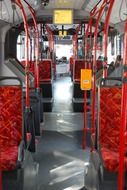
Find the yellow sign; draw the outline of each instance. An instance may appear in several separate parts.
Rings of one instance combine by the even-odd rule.
[[[91,90],[92,86],[92,70],[88,69],[81,69],[81,80],[80,87],[81,85],[81,90]]]
[[[67,36],[67,31],[63,31],[63,34],[62,31],[59,31],[59,36]]]
[[[73,11],[71,10],[54,10],[53,21],[53,23],[58,25],[59,24],[63,24],[61,25],[68,24],[73,24]]]

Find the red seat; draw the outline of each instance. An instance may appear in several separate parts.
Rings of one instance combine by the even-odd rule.
[[[18,146],[11,146],[13,147],[9,147],[4,150],[0,153],[0,170],[5,171],[13,170],[17,167],[16,166],[18,155]]]
[[[16,85],[14,86],[0,86],[0,170],[10,170],[15,169],[18,156],[18,147],[21,141],[22,137],[22,91],[21,86]]]
[[[35,62],[36,61],[29,61],[29,70],[34,76],[35,70],[34,72],[35,68],[34,70]],[[21,64],[24,68],[25,70],[25,67],[26,61],[24,60],[20,62]]]
[[[51,73],[52,66],[52,62],[49,58],[49,60],[47,59],[42,60],[39,64],[40,76],[40,81],[42,82],[46,82],[51,81],[52,78]]]
[[[111,149],[102,148],[101,151],[102,158],[104,166],[107,170],[112,172],[116,172],[118,171],[119,163],[119,153],[115,151],[109,150]],[[127,166],[127,159],[125,156],[125,166]]]
[[[85,67],[85,60],[82,60],[78,59],[80,60],[75,60],[74,63],[73,70],[74,68],[73,72],[74,74],[73,78],[74,76],[73,80],[76,82],[79,82],[81,77],[81,69],[84,69]]]
[[[51,77],[52,73],[51,75],[52,71],[51,73],[52,66],[52,62],[51,59],[43,59],[43,60],[39,62],[39,70],[40,82],[47,82],[51,81],[52,75]],[[34,76],[35,72],[35,68],[34,70],[35,66],[35,61],[29,61],[30,67],[29,66],[29,70]],[[24,68],[25,70],[25,61],[21,61],[21,64]]]
[[[100,110],[99,133],[99,140],[101,156],[103,161],[103,163],[106,169],[110,171],[114,172],[118,171],[119,161],[119,143],[120,129],[121,109],[121,88],[117,87],[104,87],[100,88]],[[125,164],[127,163],[127,159],[125,156]]]

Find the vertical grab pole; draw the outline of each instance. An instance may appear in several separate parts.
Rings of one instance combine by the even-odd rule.
[[[97,41],[98,31],[99,23],[103,13],[105,7],[107,3],[107,1],[104,1],[100,8],[99,9],[97,19],[95,30],[94,35],[93,50],[94,50],[93,63],[93,79],[92,94],[92,133],[96,132],[95,131],[95,111],[96,95],[96,59],[97,45]],[[93,17],[92,13],[91,12],[90,16]]]
[[[87,125],[87,103],[86,105],[87,97],[87,93],[85,89],[84,92],[84,122],[83,135],[82,148],[85,149],[86,147],[86,139]],[[87,61],[86,57],[88,52],[88,48],[87,39],[89,32],[90,27],[91,29],[92,22],[92,18],[90,18],[86,31],[85,36],[85,49],[84,47],[85,51],[84,53],[85,55],[85,70],[87,68],[88,64],[86,63]]]
[[[81,25],[80,23],[76,30],[76,37],[77,41],[76,45],[77,45],[76,49],[77,57],[78,59],[78,34],[81,29]]]
[[[87,65],[86,66],[88,65],[89,69],[90,67],[90,59],[87,60],[87,56],[89,56],[89,53],[92,49],[92,38],[91,40],[92,34],[92,22],[93,18],[91,17],[90,16],[90,20],[89,20],[85,34],[85,62],[89,64],[85,64]],[[88,34],[90,37],[90,48],[87,42]]]
[[[121,108],[121,122],[120,133],[120,137],[119,154],[119,163],[118,180],[118,190],[123,190],[124,188],[125,178],[124,180],[125,175],[124,177],[125,169],[124,159],[125,149],[125,137],[124,135],[126,130],[127,130],[126,126],[127,120],[126,116],[127,104],[127,21],[126,19],[125,28],[124,45],[124,55],[123,60],[124,68],[122,80],[123,84],[122,82],[122,91]]]
[[[86,147],[86,137],[87,123],[87,103],[86,105],[87,95],[86,90],[84,90],[84,122],[83,135],[82,148],[85,149]]]
[[[75,33],[73,36],[73,52],[75,60],[77,57],[77,53],[76,46],[77,48],[76,42],[77,44],[76,38],[77,40],[76,35]]]
[[[90,57],[89,62],[89,69],[93,68],[92,67],[93,60],[92,55],[92,26],[93,22],[92,24],[93,21],[91,17],[90,31],[90,44],[89,53]]]
[[[25,0],[24,0],[25,2],[28,6],[29,10],[30,10],[34,25],[36,37],[36,50],[35,48],[36,61],[35,68],[36,66],[35,79],[35,85],[37,92],[40,92],[40,84],[39,69],[39,32],[36,20],[35,11],[34,10],[29,3]]]
[[[54,59],[55,58],[51,57],[51,52],[54,52],[54,38],[53,33],[49,26],[46,24],[46,27],[45,25],[48,35],[49,48],[50,58],[51,60],[52,58],[52,68],[54,68],[54,78],[55,76],[56,68],[55,64]]]
[[[26,61],[25,68],[26,80],[25,78],[26,88],[26,108],[27,110],[30,106],[29,90],[29,53],[28,38],[28,29],[27,18],[25,13],[24,8],[20,0],[14,0],[14,1],[20,9],[22,14],[24,25],[24,27],[26,35],[25,50],[25,57]]]
[[[98,10],[98,4],[102,1],[99,1],[91,11],[90,14],[90,18],[85,35],[85,49],[86,53],[85,60],[85,64],[86,66],[87,59],[87,55],[90,50],[93,51],[91,50],[92,44],[92,39],[90,39],[90,43],[91,47],[89,49],[88,45],[87,40],[89,33],[91,38],[92,34],[92,25],[93,17],[96,16],[97,16],[97,25],[95,31],[94,37],[94,41],[95,53],[96,54],[96,53],[97,45],[96,46],[98,30],[99,22],[103,12],[105,5],[106,7],[107,1],[105,0],[104,1],[100,8]],[[90,65],[90,62],[92,66],[92,59],[94,61],[93,67],[93,80],[92,97],[92,123],[91,134],[94,133],[95,129],[95,104],[96,88],[96,82],[95,78],[96,66],[96,56],[97,55],[95,55],[94,60],[92,58],[92,54],[89,60],[88,60]],[[87,101],[86,91],[84,91],[84,132],[82,145],[83,149],[85,149],[86,143],[86,139],[87,123],[87,113],[86,115],[87,110],[86,99]],[[91,150],[92,152],[93,148],[91,145]],[[90,29],[90,33],[89,31]]]
[[[48,33],[48,38],[49,44],[50,52],[53,51],[54,47],[54,43],[53,40],[54,42],[53,38],[53,34],[51,30],[47,24],[46,25],[46,29]]]
[[[114,3],[115,0],[110,0],[110,4],[108,9],[108,13],[107,13],[105,22],[104,26],[104,30],[103,45],[104,59],[103,66],[103,78],[107,77],[107,53],[108,39],[108,35],[109,23],[112,10]]]
[[[77,42],[78,37],[78,33],[80,29],[80,25],[81,26],[80,24],[76,29],[76,31],[74,35],[73,36],[73,50],[74,58],[77,59],[78,57],[78,40]]]

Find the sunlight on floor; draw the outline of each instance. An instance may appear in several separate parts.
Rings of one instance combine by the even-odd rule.
[[[52,185],[67,181],[71,179],[78,179],[80,181],[81,179],[81,183],[75,183],[79,185],[78,186],[74,184],[74,186],[67,187],[66,190],[71,190],[71,189],[75,190],[80,189],[77,187],[81,186],[79,184],[82,184],[82,180],[84,175],[84,161],[83,161],[80,159],[76,157],[72,156],[70,156],[66,154],[59,152],[54,152],[54,154],[58,156],[58,155],[64,157],[62,158],[67,158],[66,163],[62,164],[58,166],[55,166],[57,167],[50,170],[50,174],[52,179],[49,184],[49,185],[53,186]]]
[[[83,113],[63,113],[65,114],[61,113],[45,113],[45,119],[46,125],[42,128],[46,130],[58,131],[59,132],[64,131],[68,132],[66,131],[76,131],[76,130],[78,131],[83,129]]]
[[[63,84],[58,86],[56,91],[55,94],[55,99],[57,99],[57,101],[66,101],[70,100],[72,95],[70,93],[69,88],[67,84]]]
[[[68,187],[62,190],[79,190],[79,186],[78,185],[74,185],[69,187]]]

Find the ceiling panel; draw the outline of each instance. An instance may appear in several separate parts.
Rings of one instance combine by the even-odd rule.
[[[94,4],[96,4],[96,2],[91,2],[87,5],[86,10],[89,11],[94,7]]]
[[[124,20],[127,18],[127,4],[126,0],[121,1],[123,0],[115,0],[114,6],[112,11],[111,20],[110,21],[115,24]]]
[[[85,0],[78,0],[80,1],[75,0],[74,5],[74,9],[79,9],[77,10],[82,9],[82,6],[83,8],[84,2],[87,0],[83,1]]]
[[[5,1],[0,1],[0,20],[1,20],[11,23],[13,22],[13,14],[12,5],[10,0],[3,0]],[[18,22],[22,20],[22,17],[21,12],[18,7],[19,6],[16,6],[15,19],[15,21],[19,21]],[[30,13],[28,9],[26,3],[25,5],[24,1],[22,1],[25,8],[25,11],[28,16]],[[35,0],[29,0],[28,2],[35,8],[36,8],[34,1]]]
[[[44,18],[46,16],[48,20],[48,16],[52,17],[53,15],[53,9],[62,9],[67,8],[74,9],[75,18],[79,18],[84,19],[87,17],[87,19],[89,14],[85,14],[89,12],[90,12],[93,7],[97,4],[99,0],[50,0],[49,6],[43,7],[40,4],[36,5],[35,4],[35,0],[26,0],[34,7],[32,8],[36,9],[37,13],[40,13],[39,16],[40,17]],[[126,0],[115,0],[114,7],[112,13],[110,22],[114,24],[115,24],[122,21],[120,20],[125,20],[126,16],[127,10]],[[7,22],[12,23],[13,19],[13,12],[11,6],[11,1],[9,0],[3,0],[5,1],[0,1],[0,20],[4,20]],[[16,13],[15,20],[16,21],[20,22],[22,18],[20,10],[17,7],[18,16]],[[28,16],[30,13],[26,5],[24,3],[25,7],[25,10]],[[41,2],[40,0],[36,0],[36,1]],[[123,5],[121,6],[121,4],[123,1]],[[1,8],[1,4],[2,2],[2,6]],[[120,10],[120,6],[121,8],[121,12]],[[104,16],[103,19],[104,21]],[[23,0],[22,1],[23,3]]]
[[[81,9],[82,5],[83,7],[84,1],[85,0],[51,0],[49,4],[46,8],[47,9],[59,9],[57,8],[62,9],[66,8],[73,9]]]
[[[114,4],[110,20],[110,23],[115,24],[122,21],[123,19],[124,21],[127,16],[126,13],[127,15],[127,4],[126,0],[115,0],[114,3]],[[87,6],[85,10],[89,12],[90,12],[95,5],[100,1],[98,0],[93,0],[95,1],[90,1]],[[105,20],[104,15],[103,18],[102,16],[103,20]],[[120,9],[121,7],[121,11]]]
[[[11,7],[11,1],[6,1],[8,0],[4,1],[0,1],[0,20],[1,20],[11,23],[11,19],[12,15],[9,7]]]
[[[88,4],[87,5],[85,10],[89,12],[93,9],[93,7],[101,0],[93,0],[95,1],[90,0]]]

